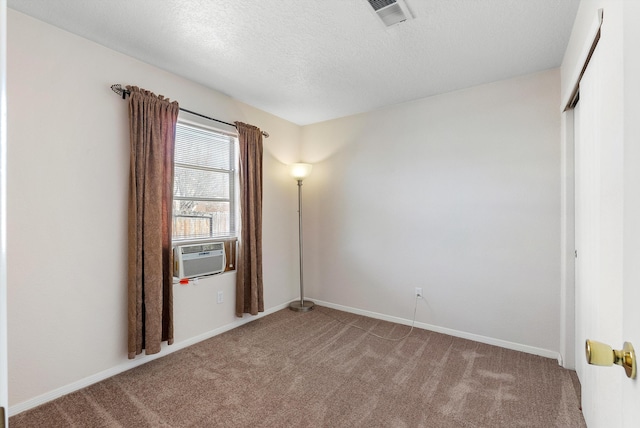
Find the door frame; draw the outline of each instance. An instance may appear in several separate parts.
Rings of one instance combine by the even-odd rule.
[[[0,0],[0,407],[4,408],[4,419],[0,426],[8,426],[8,397],[7,318],[7,250],[6,241],[7,187],[6,183],[7,173],[7,100],[6,91],[7,49],[6,45],[7,37],[7,7],[6,0]]]
[[[575,67],[570,74],[570,85],[562,96],[561,103],[562,114],[561,127],[561,245],[560,316],[560,341],[559,346],[562,367],[575,370],[578,363],[577,359],[583,357],[575,352],[577,339],[575,333],[576,326],[575,289],[575,259],[576,255],[575,238],[575,149],[574,142],[575,136],[573,108],[577,102],[577,97],[579,93],[579,84],[594,51],[599,41],[604,17],[604,9],[598,9],[596,15],[589,28]]]
[[[624,89],[624,138],[625,142],[624,155],[624,221],[625,227],[624,262],[623,330],[623,338],[635,346],[636,356],[640,355],[640,315],[638,305],[640,301],[640,144],[640,65],[640,2],[628,1],[624,3],[623,22],[624,55],[623,59]],[[622,427],[636,427],[640,421],[640,377],[632,381],[624,379],[621,392],[623,411]]]

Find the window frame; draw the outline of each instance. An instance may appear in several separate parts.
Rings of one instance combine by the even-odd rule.
[[[228,131],[193,120],[178,117],[176,126],[184,126],[229,137],[231,147],[229,155],[229,165],[232,167],[228,170],[221,168],[211,168],[177,162],[174,156],[173,168],[179,167],[188,169],[226,173],[229,175],[229,198],[200,198],[178,197],[172,194],[172,224],[175,218],[174,209],[175,201],[179,200],[192,201],[217,202],[229,202],[229,233],[216,236],[194,237],[174,237],[172,229],[172,247],[196,243],[237,241],[239,232],[238,206],[239,202],[238,184],[239,180],[239,161],[238,154],[239,150],[238,139],[238,133]],[[175,172],[173,181],[175,187]]]

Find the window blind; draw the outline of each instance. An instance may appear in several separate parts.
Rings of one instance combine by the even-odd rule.
[[[176,127],[173,211],[173,240],[180,240],[231,237],[236,236],[235,205],[235,137],[207,128],[179,122]]]

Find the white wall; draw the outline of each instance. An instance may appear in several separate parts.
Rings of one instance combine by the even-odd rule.
[[[510,347],[556,357],[559,349],[560,220],[560,161],[559,73],[558,69],[402,104],[372,112],[303,127],[303,159],[315,164],[313,174],[305,182],[306,207],[305,212],[306,285],[308,297],[339,305],[408,320],[412,319],[414,287],[423,287],[425,299],[418,304],[417,321],[448,332],[491,342],[493,338]]]
[[[228,121],[238,120],[256,125],[272,135],[265,142],[264,175],[264,258],[265,304],[268,311],[297,297],[296,184],[288,177],[285,164],[298,160],[300,127],[238,102],[226,96],[10,10],[8,14],[8,106],[9,110],[8,271],[10,403],[14,410],[30,406],[89,380],[130,367],[126,347],[126,220],[129,155],[127,104],[108,88],[114,83],[133,84],[178,100],[183,107]],[[174,286],[175,348],[234,323],[234,273],[200,281],[199,286]],[[216,304],[216,291],[225,291],[225,304]]]

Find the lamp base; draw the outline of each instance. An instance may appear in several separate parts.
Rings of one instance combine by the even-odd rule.
[[[307,300],[302,301],[304,302],[299,301],[291,302],[288,309],[298,312],[307,312],[314,309],[315,305],[314,302]]]

